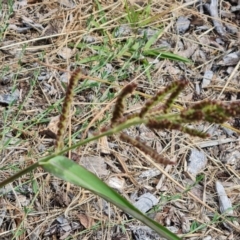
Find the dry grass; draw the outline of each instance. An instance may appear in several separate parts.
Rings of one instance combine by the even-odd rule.
[[[146,6],[136,2],[134,6],[141,12],[138,17],[140,22],[132,25],[136,28],[127,35],[118,36],[117,30],[120,25],[128,23],[128,15],[123,1],[86,1],[82,0],[70,1],[38,1],[31,0],[12,3],[8,1],[2,1],[0,48],[0,85],[0,94],[11,94],[17,91],[18,99],[8,107],[1,106],[0,128],[1,180],[5,179],[53,150],[54,140],[51,133],[55,131],[47,127],[52,118],[59,115],[69,73],[76,68],[81,67],[89,77],[88,81],[80,82],[77,88],[65,143],[71,145],[102,127],[109,121],[116,94],[124,84],[135,81],[138,85],[137,92],[128,102],[128,111],[133,112],[139,109],[149,96],[175,80],[184,78],[190,81],[189,87],[177,101],[182,106],[203,99],[217,99],[225,101],[239,99],[239,62],[229,67],[220,64],[226,52],[239,49],[240,37],[235,34],[226,36],[224,42],[213,29],[210,16],[199,13],[197,6],[198,2],[162,1],[152,1],[150,10],[145,12]],[[239,154],[238,119],[233,119],[224,126],[199,124],[199,128],[207,130],[213,135],[210,139],[204,140],[174,131],[153,132],[143,127],[129,129],[131,136],[139,136],[160,153],[167,155],[178,162],[176,166],[161,167],[141,152],[123,143],[117,138],[109,138],[100,144],[92,143],[69,154],[74,160],[86,165],[94,166],[97,174],[107,183],[115,176],[124,186],[120,191],[123,196],[133,200],[145,192],[151,192],[161,201],[151,215],[162,224],[188,239],[203,239],[207,236],[212,236],[205,239],[238,239],[240,228],[236,219],[232,222],[228,220],[228,225],[232,228],[232,232],[223,225],[224,219],[215,219],[214,214],[220,210],[215,188],[216,179],[222,182],[234,208],[234,216],[239,216]],[[39,170],[20,179],[1,190],[0,237],[4,239],[132,239],[132,230],[140,224],[124,215],[117,209],[87,191],[60,181]],[[163,29],[156,43],[157,46],[169,46],[169,51],[192,59],[192,65],[162,59],[154,65],[150,63],[154,58],[148,57],[148,65],[141,60],[142,35],[137,30],[141,28]],[[187,175],[187,154],[192,148],[201,149],[208,158],[208,164],[195,181]],[[179,16],[188,16],[194,19],[190,28],[183,36],[176,33],[175,24]],[[214,68],[214,77],[207,87],[198,91],[204,72]],[[141,46],[134,53],[128,50],[123,54],[117,54],[127,45],[129,38]],[[150,178],[141,178],[141,173],[155,168],[159,170],[158,174]],[[226,17],[222,21],[239,28],[239,19],[234,19],[230,22]],[[101,158],[107,164],[102,166],[90,161]],[[207,26],[206,30],[197,31],[197,24]],[[228,9],[228,2],[223,2],[220,9]],[[234,162],[225,164],[232,157],[237,156]],[[220,143],[227,139],[227,144]],[[158,239],[153,235],[150,239]]]

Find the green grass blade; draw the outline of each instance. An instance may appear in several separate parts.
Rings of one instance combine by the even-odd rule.
[[[151,36],[144,47],[145,50],[147,50],[158,40],[158,36],[163,32],[163,29],[160,29],[160,30],[156,32],[153,36]]]
[[[79,64],[83,64],[95,61],[97,61],[101,58],[100,57],[99,55],[92,55],[94,56],[87,57],[77,62]]]
[[[154,230],[160,235],[165,238],[169,240],[180,240],[180,238],[161,225],[146,216],[136,208],[124,198],[102,181],[95,175],[76,163],[69,159],[63,156],[57,156],[47,161],[40,161],[39,164],[41,166],[47,171],[55,176],[60,178],[71,183],[87,189],[108,201],[112,203],[121,209],[135,218],[139,220]]]
[[[176,61],[179,61],[187,63],[191,63],[191,61],[187,58],[182,57],[176,54],[175,54],[168,52],[163,51],[163,49],[161,48],[157,49],[150,49],[144,50],[143,55],[148,56],[152,56],[161,58],[168,59]]]

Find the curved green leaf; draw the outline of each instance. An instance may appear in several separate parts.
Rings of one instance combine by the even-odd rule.
[[[192,63],[190,62],[192,61],[187,58],[182,57],[176,54],[165,51],[163,51],[163,48],[157,48],[153,49],[147,49],[143,51],[143,55],[146,56],[152,56],[161,58],[166,59],[177,61],[179,61],[187,63]]]
[[[42,168],[55,176],[60,178],[71,183],[87,189],[115,205],[121,209],[135,218],[139,220],[154,230],[160,235],[165,238],[169,240],[180,240],[180,238],[161,225],[146,216],[136,208],[124,198],[102,181],[95,175],[83,167],[74,162],[66,157],[62,156],[57,156],[47,161],[40,161],[39,164]]]

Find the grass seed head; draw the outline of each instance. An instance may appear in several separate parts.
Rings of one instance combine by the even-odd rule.
[[[162,156],[158,153],[152,148],[146,145],[146,143],[141,141],[140,138],[133,138],[128,135],[124,133],[121,133],[120,137],[123,141],[128,143],[137,148],[143,152],[148,155],[158,163],[166,165],[172,165],[176,163],[174,162]]]
[[[67,119],[70,113],[70,110],[72,102],[73,102],[74,90],[78,82],[78,81],[81,77],[81,73],[80,69],[76,69],[72,74],[70,78],[65,97],[62,108],[62,113],[61,111],[60,119],[58,125],[58,130],[56,138],[56,144],[55,151],[58,152],[63,146],[63,137],[66,130],[67,124]]]
[[[127,95],[132,93],[136,87],[137,85],[134,83],[130,83],[122,89],[122,90],[117,98],[117,100],[114,108],[112,117],[111,122],[111,126],[112,126],[118,122],[116,121],[123,117],[124,109],[124,100]]]

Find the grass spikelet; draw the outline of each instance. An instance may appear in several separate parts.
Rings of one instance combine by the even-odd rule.
[[[184,126],[181,126],[180,132],[181,131],[188,134],[192,136],[196,136],[202,138],[206,138],[210,136],[208,133],[202,132],[198,130],[193,128],[189,128]]]
[[[190,122],[188,121],[204,120],[211,123],[224,123],[230,117],[238,116],[240,113],[240,102],[236,102],[230,105],[228,105],[215,101],[206,100],[199,103],[195,104],[190,108],[181,112],[181,118],[184,120]]]
[[[231,102],[231,104],[226,106],[225,106],[227,114],[229,115],[227,116],[234,117],[238,117],[240,114],[240,101],[235,101],[237,102]]]
[[[121,133],[120,137],[123,141],[132,145],[137,148],[143,152],[148,155],[158,163],[166,165],[172,165],[176,163],[169,160],[170,159],[165,158],[157,153],[155,150],[148,146],[138,138],[135,139],[131,137],[124,133]]]
[[[220,103],[213,101],[212,101],[210,105],[205,107],[204,111],[205,115],[205,116],[204,120],[213,123],[222,123],[226,121],[230,117],[235,117],[240,115],[240,102],[231,103],[230,105],[225,105],[227,104]]]
[[[60,151],[63,146],[63,137],[66,130],[67,124],[67,117],[69,116],[70,112],[71,105],[73,100],[74,92],[74,90],[77,84],[79,79],[81,78],[81,74],[80,69],[78,69],[73,72],[69,81],[69,82],[65,96],[64,102],[63,103],[62,110],[58,126],[58,130],[56,139],[56,143],[55,152],[56,152]]]
[[[186,81],[179,81],[175,83],[177,84],[177,88],[174,90],[166,101],[163,107],[163,111],[166,113],[170,108],[182,90],[187,86],[188,82]]]
[[[120,124],[126,122],[131,119],[136,118],[134,117],[138,117],[139,113],[132,113],[125,116],[123,116],[115,122],[118,124]]]
[[[202,120],[206,121],[210,123],[218,123],[220,124],[225,122],[230,117],[235,117],[240,115],[240,102],[231,103],[230,105],[227,105],[216,101],[206,100],[195,104],[189,108],[182,111],[180,115],[182,121],[185,122],[199,121]]]
[[[153,120],[149,120],[149,121],[146,125],[148,128],[153,129],[172,129],[179,130],[181,129],[181,125],[180,123],[176,123],[166,120],[159,121]]]
[[[183,109],[185,110],[181,111],[180,115],[182,122],[188,123],[189,122],[193,122],[202,120],[204,118],[204,114],[202,110],[188,109]]]
[[[207,107],[208,108],[216,104],[218,102],[209,100],[205,100],[203,101],[202,101],[193,105],[192,107],[191,105],[191,109],[197,110],[201,110]]]
[[[134,83],[130,83],[122,89],[122,90],[117,98],[117,100],[114,108],[112,117],[111,122],[111,126],[118,122],[116,121],[123,117],[124,109],[124,99],[127,95],[132,93],[136,87],[137,85]]]
[[[177,82],[173,82],[171,85],[167,86],[164,90],[160,90],[160,91],[156,93],[156,95],[151,98],[146,102],[144,106],[141,110],[139,114],[139,117],[143,118],[146,114],[151,108],[152,107],[162,100],[163,100],[166,95],[176,90],[178,86],[178,84]]]
[[[203,109],[204,116],[204,120],[211,123],[224,123],[229,117],[225,107],[221,104],[213,104],[209,107],[205,107],[207,108]]]
[[[173,122],[166,120],[159,121],[151,120],[145,125],[151,129],[155,129],[160,130],[164,129],[173,130],[178,130],[182,132],[186,133],[193,136],[197,136],[203,138],[205,138],[209,136],[207,133],[202,132],[195,129],[189,128],[184,126],[180,123]]]

